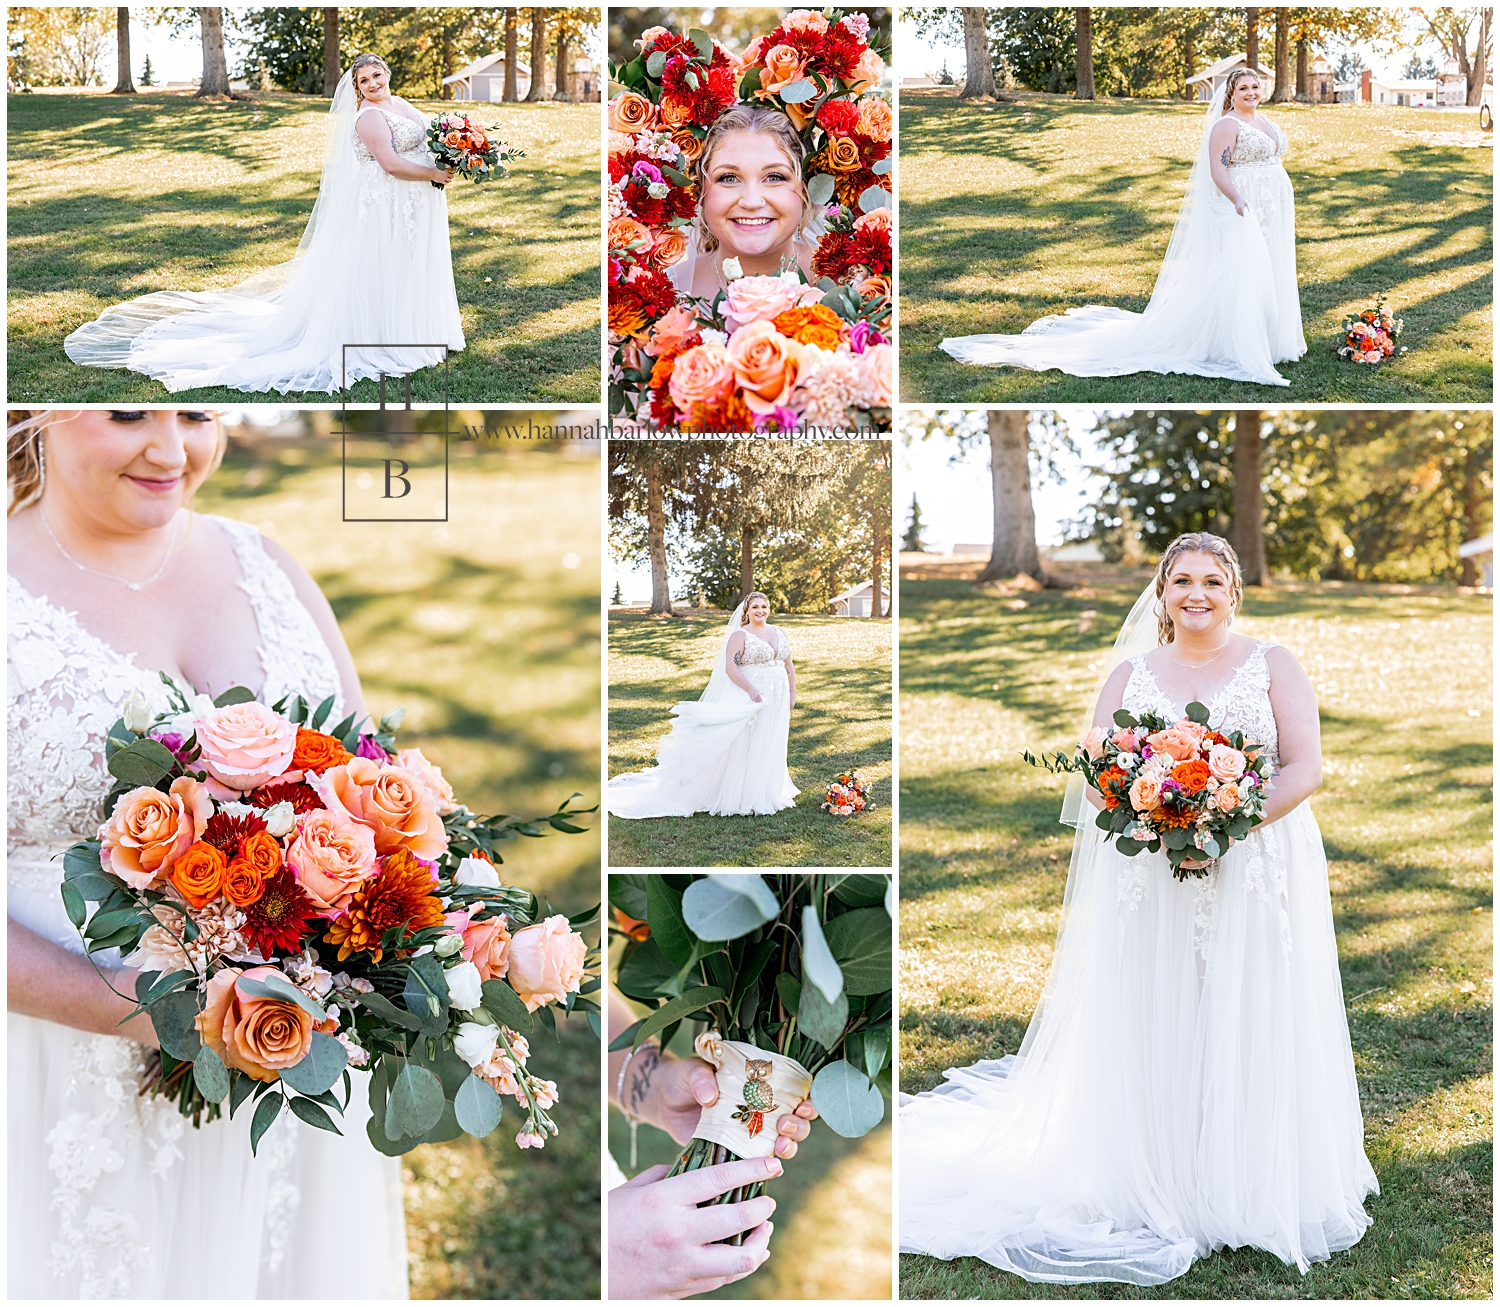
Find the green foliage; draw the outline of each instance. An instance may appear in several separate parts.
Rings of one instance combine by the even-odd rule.
[[[913,493],[907,526],[901,542],[901,551],[906,552],[924,552],[925,546],[922,536],[925,526],[916,494]]]
[[[324,86],[323,52],[324,32],[323,11],[319,8],[280,7],[251,9],[238,18],[243,43],[239,76],[250,78],[263,68],[277,88],[321,96]]]

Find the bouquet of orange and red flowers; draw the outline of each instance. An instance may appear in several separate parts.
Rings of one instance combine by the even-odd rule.
[[[1397,344],[1403,328],[1403,321],[1395,318],[1386,308],[1386,302],[1383,295],[1374,306],[1344,319],[1342,327],[1343,342],[1337,351],[1339,357],[1362,364],[1378,364],[1407,350]]]
[[[869,786],[857,771],[850,770],[839,774],[825,789],[825,797],[820,809],[835,815],[850,815],[866,810],[873,805],[869,797]]]
[[[508,162],[525,157],[524,150],[492,138],[465,114],[446,112],[437,116],[429,125],[427,137],[429,150],[438,166],[452,169],[461,176],[476,183],[509,176]]]
[[[585,1012],[598,1033],[597,954],[578,931],[596,920],[597,908],[568,919],[499,877],[499,844],[521,836],[580,831],[568,802],[537,821],[479,816],[455,801],[451,785],[419,749],[395,748],[399,711],[363,730],[352,715],[329,727],[333,697],[312,708],[299,696],[266,707],[241,687],[213,699],[188,693],[166,677],[169,711],[157,714],[137,691],[107,736],[106,762],[117,783],[106,799],[98,840],[75,843],[64,856],[63,903],[90,956],[114,948],[138,971],[132,1016],[147,1014],[160,1042],[160,1073],[148,1092],[169,1095],[196,1125],[257,1100],[250,1130],[252,1150],[285,1107],[309,1125],[339,1133],[330,1114],[348,1108],[352,1067],[371,1070],[369,1140],[387,1156],[463,1132],[484,1137],[501,1122],[503,1095],[515,1096],[525,1116],[516,1144],[539,1148],[558,1128],[549,1115],[559,1088],[529,1072],[527,1034],[538,1019],[555,1032],[554,1009]]]
[[[1269,763],[1259,745],[1238,731],[1225,733],[1209,729],[1207,707],[1194,701],[1177,723],[1150,712],[1137,717],[1123,709],[1114,713],[1115,732],[1092,727],[1071,757],[1061,752],[1039,758],[1025,751],[1022,759],[1054,773],[1077,772],[1100,795],[1104,806],[1095,823],[1125,856],[1165,850],[1176,879],[1206,875],[1211,867],[1186,868],[1183,862],[1217,859],[1263,820]]]

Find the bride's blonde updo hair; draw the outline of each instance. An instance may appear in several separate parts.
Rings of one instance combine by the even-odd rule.
[[[803,212],[796,232],[800,236],[810,217],[810,204],[803,175],[805,148],[801,138],[787,115],[778,111],[741,102],[724,111],[709,128],[700,153],[693,165],[691,175],[699,189],[700,209],[696,224],[702,251],[711,252],[719,247],[718,239],[709,229],[702,216],[701,202],[709,183],[709,172],[714,155],[723,145],[726,137],[733,133],[744,132],[771,137],[785,154],[802,190]]]
[[[362,101],[363,97],[358,87],[358,72],[362,67],[374,65],[384,69],[389,76],[391,70],[385,60],[376,54],[370,53],[357,55],[350,67],[351,86],[353,87],[357,103]]]
[[[746,626],[748,622],[748,610],[752,602],[756,599],[762,599],[767,603],[768,609],[772,607],[770,599],[765,593],[758,591],[753,591],[744,596],[741,603],[740,627]]]
[[[1239,81],[1247,77],[1254,78],[1257,82],[1261,81],[1259,74],[1252,69],[1242,68],[1230,73],[1225,84],[1222,112],[1227,114],[1232,106],[1235,89]]]
[[[1170,543],[1160,559],[1155,577],[1155,592],[1158,602],[1162,600],[1170,573],[1177,560],[1185,554],[1195,553],[1209,556],[1216,560],[1226,575],[1230,583],[1231,617],[1239,610],[1243,596],[1243,585],[1239,560],[1233,548],[1227,540],[1211,533],[1199,532],[1182,534]],[[1174,625],[1167,613],[1164,601],[1157,604],[1158,636],[1159,645],[1171,644],[1175,637]]]

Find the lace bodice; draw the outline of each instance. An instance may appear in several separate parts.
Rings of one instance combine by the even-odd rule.
[[[1259,125],[1254,127],[1239,125],[1237,138],[1231,150],[1229,167],[1278,164],[1289,148],[1289,140],[1278,126],[1267,121],[1266,125],[1270,127],[1270,135]]]
[[[1270,673],[1265,654],[1273,642],[1259,641],[1221,688],[1207,701],[1210,727],[1225,732],[1238,729],[1247,737],[1260,742],[1272,767],[1279,767],[1278,732],[1269,696]],[[1141,654],[1130,660],[1132,669],[1124,691],[1122,706],[1133,714],[1154,710],[1176,721],[1185,714],[1186,704],[1171,702],[1160,688],[1147,663],[1147,654]]]
[[[791,657],[789,642],[784,632],[778,629],[776,633],[776,643],[774,647],[768,642],[745,628],[744,633],[746,638],[739,660],[741,666],[762,665],[785,661]]]
[[[155,669],[139,667],[133,654],[121,653],[85,629],[75,613],[62,609],[8,577],[8,881],[13,889],[39,890],[58,886],[61,866],[47,861],[70,842],[94,836],[102,820],[100,806],[112,783],[103,763],[103,742],[131,690],[139,690],[158,712],[167,707],[166,691]],[[341,697],[341,685],[333,657],[307,608],[299,601],[289,577],[263,547],[260,533],[246,523],[210,517],[229,538],[240,568],[239,588],[248,596],[258,624],[263,685],[250,687],[269,703],[292,691],[315,703],[330,694]]]
[[[356,116],[356,125],[353,131],[353,145],[355,156],[361,163],[374,162],[374,157],[357,131],[358,119],[366,113],[376,110],[384,115],[390,128],[393,146],[398,154],[409,155],[425,150],[426,128],[402,114],[385,109],[379,106],[368,106]]]

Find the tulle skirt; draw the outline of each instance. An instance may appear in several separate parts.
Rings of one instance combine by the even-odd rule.
[[[974,1256],[1033,1281],[1163,1284],[1218,1247],[1263,1249],[1302,1269],[1356,1243],[1370,1223],[1361,1202],[1379,1186],[1363,1151],[1363,1127],[1342,995],[1323,848],[1312,812],[1305,804],[1232,849],[1208,878],[1177,882],[1161,854],[1124,858],[1090,825],[1078,833],[1058,944],[1044,994],[1018,1055],[946,1072],[943,1086],[905,1101],[901,1110],[901,1248],[943,1258]]]
[[[357,218],[348,232],[226,291],[160,291],[114,306],[65,338],[67,357],[82,365],[133,370],[160,380],[169,391],[221,385],[249,392],[334,391],[363,377],[404,375],[443,361],[442,347],[462,351],[464,344],[451,263],[446,193],[428,182],[399,180],[370,161],[361,165]],[[428,164],[433,161],[424,149],[406,156]]]
[[[1190,267],[1160,281],[1144,313],[1093,304],[1037,320],[1018,335],[979,335],[945,339],[940,346],[959,362],[978,365],[1007,365],[1042,371],[1052,369],[1083,377],[1119,376],[1140,372],[1192,374],[1283,386],[1290,383],[1276,371],[1275,363],[1299,359],[1305,351],[1296,279],[1294,202],[1289,179],[1279,163],[1234,166],[1234,182],[1251,209],[1242,217],[1216,187],[1208,199],[1201,229],[1195,231]]]
[[[721,702],[685,701],[673,706],[674,726],[658,748],[656,768],[610,778],[607,788],[607,809],[612,816],[627,819],[693,815],[702,811],[715,815],[767,815],[793,805],[798,792],[786,765],[790,715],[790,689],[784,665],[776,663],[744,665],[741,670],[763,699],[758,705],[735,686],[731,698]]]
[[[400,1162],[377,1154],[366,1136],[368,1074],[352,1072],[353,1094],[347,1115],[335,1118],[343,1138],[306,1125],[284,1110],[251,1157],[249,1103],[234,1116],[196,1129],[168,1101],[138,1095],[146,1048],[120,1036],[87,1034],[52,1022],[14,1014],[8,1015],[8,1295],[13,1298],[405,1298],[408,1293]],[[25,891],[10,885],[9,917],[62,947],[79,947],[55,890]]]

